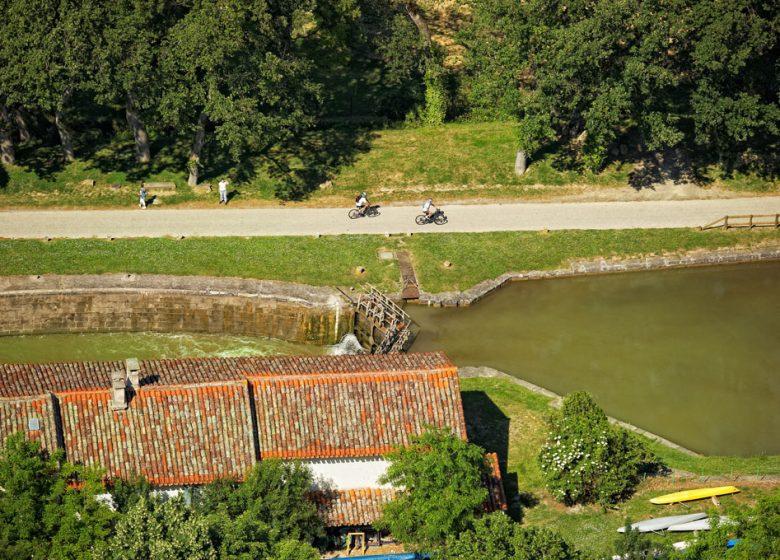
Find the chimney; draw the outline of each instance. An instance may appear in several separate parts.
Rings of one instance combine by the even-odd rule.
[[[111,406],[114,411],[127,409],[126,376],[124,371],[112,371],[111,378],[112,382],[111,387]]]
[[[140,386],[139,378],[140,366],[139,362],[137,358],[129,358],[125,360],[125,362],[127,379],[129,383],[133,390],[138,390]]]

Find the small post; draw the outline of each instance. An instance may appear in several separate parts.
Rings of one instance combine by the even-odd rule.
[[[725,229],[728,229],[729,227],[728,219],[729,217],[727,214],[724,218],[724,223]]]

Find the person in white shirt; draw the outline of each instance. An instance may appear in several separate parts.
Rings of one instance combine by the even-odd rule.
[[[218,184],[219,196],[219,204],[223,204],[223,201],[226,205],[228,201],[227,196],[227,188],[229,181],[223,178]]]
[[[362,192],[356,199],[355,205],[359,212],[361,216],[364,215],[369,206],[369,202],[367,198],[367,192]]]
[[[423,203],[422,208],[423,212],[427,218],[430,218],[436,213],[437,209],[430,198]]]

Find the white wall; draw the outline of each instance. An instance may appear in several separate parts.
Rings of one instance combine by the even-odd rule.
[[[381,458],[360,458],[356,459],[328,459],[303,461],[310,467],[315,479],[320,479],[329,484],[335,489],[378,488],[387,488],[391,486],[379,484],[378,478],[385,473],[389,463]]]

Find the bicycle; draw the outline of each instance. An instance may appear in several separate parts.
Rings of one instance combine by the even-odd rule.
[[[379,215],[380,213],[377,205],[367,206],[366,211],[361,214],[359,209],[355,208],[349,209],[348,215],[350,219],[356,219],[362,217],[374,217]]]
[[[416,225],[425,225],[433,222],[437,225],[442,225],[448,222],[447,218],[442,209],[437,209],[430,217],[424,214],[418,215],[415,219]]]

